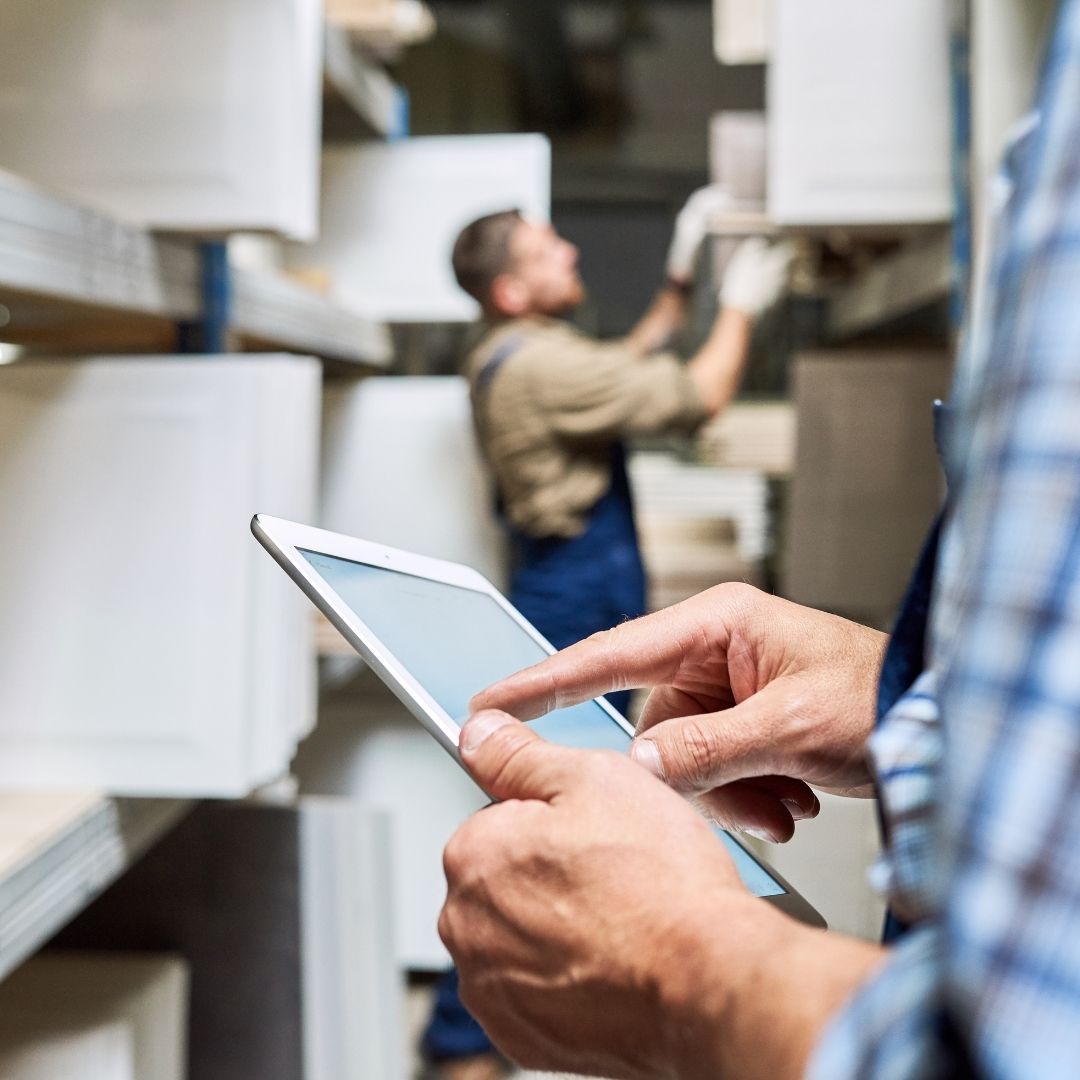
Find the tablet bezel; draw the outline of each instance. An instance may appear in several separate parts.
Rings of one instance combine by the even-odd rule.
[[[428,579],[482,593],[491,599],[549,654],[557,651],[482,574],[464,565],[425,556],[263,514],[255,514],[250,525],[253,535],[390,689],[398,699],[463,769],[458,747],[460,728],[382,643],[377,634],[343,600],[302,553],[308,551]],[[825,920],[777,871],[728,831],[728,835],[786,891],[778,895],[761,897],[789,915],[811,925],[825,927]],[[602,697],[594,700],[627,735],[633,738],[634,728]]]

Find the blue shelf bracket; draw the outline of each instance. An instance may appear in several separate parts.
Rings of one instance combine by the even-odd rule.
[[[199,247],[201,276],[201,314],[198,320],[180,323],[178,330],[178,350],[185,353],[215,354],[229,352],[229,332],[232,310],[232,285],[227,252],[227,243],[222,240],[202,242]]]

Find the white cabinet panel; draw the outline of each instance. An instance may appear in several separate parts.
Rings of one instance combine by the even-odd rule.
[[[322,80],[322,4],[318,0],[27,0],[7,0],[0,37],[0,166],[54,187],[113,215],[155,227],[183,229],[271,229],[306,240],[316,233]]]
[[[293,768],[305,794],[347,796],[370,810],[386,812],[391,824],[394,916],[392,928],[397,959],[402,968],[437,971],[449,965],[450,959],[437,934],[437,918],[447,892],[441,854],[457,827],[489,801],[467,775],[373,675],[366,671],[351,687],[321,701],[318,726],[300,750]]]
[[[21,1057],[46,1059],[77,1034],[94,1032],[104,1060],[129,1063],[126,1072],[116,1074],[143,1080],[185,1080],[188,971],[179,957],[89,953],[49,953],[32,959],[0,985],[0,1076],[7,1080],[22,1080],[24,1073],[10,1066]],[[40,1074],[49,1077],[113,1077],[112,1065],[104,1072],[89,1068],[89,1045],[79,1049],[85,1055],[71,1071],[59,1070]],[[123,1040],[105,1032],[118,1027],[125,1032]]]
[[[256,510],[309,520],[314,514],[320,375],[318,363],[306,358],[147,358],[36,362],[0,369],[0,738],[0,785],[11,787],[93,787],[127,794],[238,795],[283,771],[299,732],[309,727],[314,687],[309,611],[301,596],[251,539],[247,522]]]
[[[506,584],[507,566],[506,543],[494,512],[494,495],[477,446],[466,381],[458,377],[379,377],[327,389],[324,401],[321,527],[472,566],[502,587]]]
[[[304,1066],[304,1080],[404,1080],[407,1074],[404,1013],[404,980],[394,946],[395,909],[389,823],[385,815],[368,812],[347,799],[303,799],[299,807],[300,892]]]
[[[493,513],[493,500],[476,444],[465,380],[457,377],[415,378],[376,378],[328,389],[325,395],[321,526],[332,530],[472,565],[500,585],[505,585],[507,564],[504,538]],[[303,747],[293,767],[305,792],[350,796],[390,814],[393,830],[397,954],[403,966],[422,969],[442,968],[449,961],[436,933],[436,920],[445,892],[440,855],[455,826],[486,801],[475,785],[380,683],[367,673],[353,690],[321,703],[318,727]]]
[[[797,225],[930,223],[947,220],[952,212],[950,153],[949,0],[817,0],[777,0],[768,87],[769,145],[769,214],[776,223]]]
[[[470,321],[478,315],[475,303],[455,285],[450,262],[453,243],[461,228],[484,213],[513,208],[546,221],[550,212],[550,145],[541,135],[496,135],[413,138],[384,145],[330,148],[323,154],[321,235],[316,245],[293,248],[289,255],[293,264],[330,270],[337,298],[355,310],[382,321]]]
[[[725,64],[760,64],[768,61],[773,4],[776,0],[713,0],[714,24],[714,51],[718,60]]]
[[[141,1080],[135,1070],[132,1025],[122,1022],[116,1022],[57,1030],[55,1026],[40,1023],[36,1025],[22,1014],[16,1013],[12,1018],[20,1025],[10,1045],[0,1047],[0,1076],[5,1080],[55,1080],[59,1077],[77,1077],[81,1080]]]

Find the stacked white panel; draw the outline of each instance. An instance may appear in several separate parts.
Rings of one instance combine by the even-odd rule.
[[[349,686],[321,702],[318,727],[303,745],[293,767],[305,794],[347,796],[368,810],[384,811],[391,824],[392,853],[393,945],[397,962],[402,968],[424,971],[443,970],[451,961],[437,934],[437,919],[447,892],[441,854],[457,827],[489,801],[484,794],[371,672],[365,672]]]
[[[324,401],[321,526],[333,531],[472,566],[500,586],[505,586],[507,574],[506,542],[495,513],[495,496],[476,441],[466,380],[458,377],[381,377],[327,388]]]
[[[92,788],[127,794],[238,796],[284,772],[298,736],[309,727],[315,697],[310,617],[301,596],[249,536],[248,521],[256,510],[310,521],[314,512],[318,445],[320,370],[316,360],[292,357],[179,359],[166,357],[33,362],[0,369],[0,597],[0,785],[13,788]]]
[[[301,909],[303,983],[304,1080],[404,1080],[407,1075],[404,1014],[405,981],[396,956],[393,933],[395,914],[389,821],[385,815],[364,811],[345,799],[306,799],[300,803]]]
[[[186,1076],[186,1026],[188,998],[188,971],[182,959],[170,956],[93,953],[48,954],[32,959],[0,985],[0,1075],[7,1080],[32,1080],[68,1076],[88,1080],[111,1080],[125,1076],[135,1080],[183,1080]],[[70,1058],[71,1068],[61,1067]]]
[[[816,0],[776,0],[768,83],[768,112],[770,128],[768,202],[770,220],[783,225],[885,225],[939,223],[952,217],[951,187],[950,0]]]
[[[454,377],[435,378],[376,378],[328,389],[325,397],[321,526],[325,528],[473,566],[502,586],[506,582],[507,563],[504,537],[495,517],[493,496],[477,448],[465,380]],[[397,955],[403,966],[421,969],[441,968],[449,961],[436,933],[436,921],[445,891],[440,855],[455,826],[487,801],[473,783],[380,683],[368,674],[351,689],[322,702],[318,727],[305,744],[294,766],[304,792],[350,796],[370,807],[388,811],[393,827]]]
[[[455,284],[451,267],[452,244],[461,228],[482,214],[513,208],[543,221],[550,215],[550,145],[544,136],[528,134],[413,138],[388,144],[331,147],[323,154],[320,240],[315,245],[292,248],[289,257],[293,265],[330,270],[336,299],[364,315],[386,321],[470,321],[478,315],[477,305]]]
[[[317,0],[37,0],[12,0],[5,4],[0,45],[0,166],[61,190],[119,218],[159,228],[209,230],[268,229],[305,240],[316,233],[322,81],[322,4]]]
[[[717,58],[722,64],[759,64],[767,62],[769,57],[770,37],[774,0],[713,0],[714,24],[714,51]]]

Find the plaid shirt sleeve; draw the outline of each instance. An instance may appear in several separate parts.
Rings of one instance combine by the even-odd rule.
[[[1041,89],[1036,123],[1007,162],[1013,189],[1002,217],[985,291],[968,334],[954,394],[957,421],[948,448],[952,506],[939,558],[927,672],[886,718],[871,744],[890,838],[883,874],[890,900],[916,926],[834,1022],[811,1063],[811,1075],[822,1080],[963,1076],[1056,1078],[1080,1076],[1080,0],[1062,0]]]

